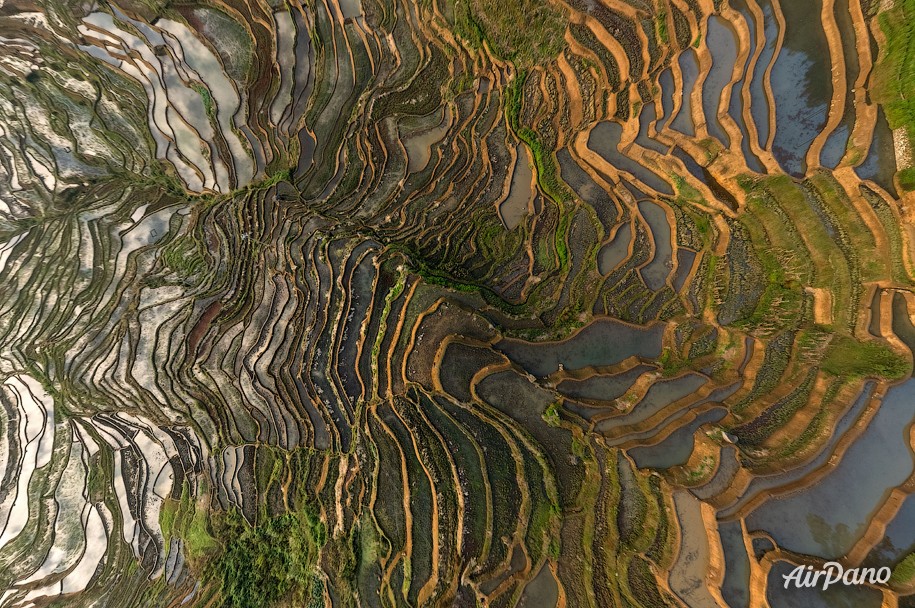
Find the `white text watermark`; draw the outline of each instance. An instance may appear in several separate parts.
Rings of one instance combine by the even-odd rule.
[[[873,568],[853,568],[845,569],[839,562],[826,562],[821,569],[815,569],[811,566],[798,566],[792,570],[790,574],[782,575],[785,580],[783,588],[788,589],[792,582],[796,588],[815,588],[821,583],[824,591],[834,584],[852,585],[873,584],[884,584],[891,578],[891,571],[889,567]]]

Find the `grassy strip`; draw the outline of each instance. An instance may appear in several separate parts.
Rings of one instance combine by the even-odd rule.
[[[803,382],[788,395],[778,401],[748,423],[732,430],[740,439],[740,443],[752,446],[760,445],[776,431],[786,425],[797,412],[809,403],[816,376],[816,368],[811,368]]]
[[[535,131],[521,124],[520,117],[524,83],[528,74],[522,70],[506,88],[506,111],[510,127],[514,132],[530,149],[534,157],[538,183],[543,192],[550,198],[559,204],[573,200],[572,193],[563,182],[559,179],[556,161],[552,153],[543,145]]]
[[[833,224],[833,238],[847,260],[851,279],[849,308],[857,309],[862,293],[861,282],[881,281],[889,279],[892,273],[890,265],[885,263],[882,255],[863,255],[859,252],[878,252],[876,239],[858,214],[854,206],[844,190],[828,172],[819,172],[810,179],[810,183],[815,189],[814,203],[821,205],[822,213],[828,216],[828,221]],[[854,319],[849,315],[846,320],[848,330],[853,329]]]
[[[283,170],[277,171],[268,176],[260,182],[253,183],[246,187],[247,189],[256,190],[262,190],[267,189],[283,181],[291,181],[291,173],[292,169],[285,169]]]
[[[900,223],[887,203],[875,193],[864,186],[862,193],[875,213],[881,224],[889,241],[891,254],[892,274],[893,280],[901,284],[912,285],[912,280],[908,275],[904,262],[906,255],[900,229]]]
[[[201,97],[205,112],[208,118],[212,121],[216,120],[215,104],[212,96],[209,90],[204,85],[195,83],[191,86]]]
[[[659,366],[662,376],[666,378],[676,376],[689,367],[689,361],[683,358],[678,352],[671,348],[665,347],[657,362]]]
[[[897,0],[893,9],[880,13],[877,20],[887,41],[876,66],[873,91],[875,100],[883,105],[890,125],[894,129],[905,128],[910,141],[915,141],[915,62],[915,0]]]
[[[656,15],[655,21],[658,38],[663,44],[669,44],[669,35],[667,23],[667,13],[663,9]]]
[[[560,215],[559,223],[555,235],[555,249],[561,270],[566,269],[570,260],[567,242],[568,233],[571,226],[572,214],[565,204],[573,199],[572,193],[559,177],[556,161],[552,151],[546,149],[535,131],[521,124],[520,117],[522,103],[523,87],[527,73],[522,71],[518,73],[506,89],[506,109],[509,125],[515,133],[530,149],[534,158],[538,184],[543,193],[559,205]]]
[[[372,394],[377,396],[378,386],[378,370],[381,345],[384,339],[387,328],[387,320],[392,308],[394,302],[404,291],[406,286],[407,276],[406,272],[401,271],[397,281],[386,296],[383,310],[380,318],[378,330],[371,352],[371,367],[373,371],[372,385]]]
[[[180,236],[168,244],[162,251],[162,259],[171,270],[185,278],[194,276],[206,269],[206,260],[196,240],[188,236]]]
[[[485,33],[482,26],[475,16],[473,11],[469,2],[458,2],[454,8],[455,14],[455,32],[468,43],[471,48],[476,49],[482,48],[485,37]]]
[[[800,236],[800,242],[793,246],[791,250],[796,250],[798,244],[806,247],[814,266],[814,285],[831,291],[833,295],[834,324],[838,327],[847,327],[853,319],[850,316],[853,308],[850,304],[852,300],[851,269],[843,253],[835,242],[829,235],[824,225],[804,198],[803,193],[791,179],[786,176],[766,180],[766,188],[778,205],[782,208]]]
[[[739,414],[759,398],[774,390],[787,369],[790,359],[795,337],[795,333],[789,330],[785,330],[770,340],[766,347],[763,363],[757,374],[753,389],[749,394],[731,408],[733,412]]]

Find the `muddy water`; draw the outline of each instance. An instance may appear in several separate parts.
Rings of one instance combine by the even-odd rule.
[[[649,289],[657,291],[663,288],[670,273],[672,256],[671,231],[664,209],[657,204],[649,201],[643,201],[638,203],[639,210],[649,227],[655,243],[655,254],[650,263],[639,271]]]
[[[737,40],[734,32],[724,19],[716,15],[709,17],[707,36],[706,41],[712,56],[712,66],[703,85],[702,97],[703,101],[703,112],[707,122],[707,127],[710,135],[716,138],[727,148],[730,144],[730,140],[723,128],[718,118],[718,109],[724,88],[730,80],[737,57]]]
[[[740,387],[740,383],[735,383],[730,386],[722,387],[716,389],[703,399],[694,401],[687,406],[675,411],[650,429],[616,436],[607,443],[611,445],[620,445],[624,443],[649,443],[661,430],[681,426],[688,426],[693,423],[683,423],[688,412],[695,409],[703,411],[699,416],[705,416],[707,407],[729,397]],[[711,416],[709,421],[720,418],[720,416]]]
[[[294,176],[297,177],[302,175],[311,167],[316,143],[315,138],[308,133],[306,129],[302,129],[298,136],[301,153],[299,158]]]
[[[746,521],[749,529],[767,531],[782,548],[828,559],[838,558],[846,553],[863,532],[873,513],[882,503],[889,491],[903,482],[913,471],[913,460],[908,441],[908,429],[915,413],[915,379],[890,389],[867,428],[846,452],[839,464],[818,483],[788,496],[771,500],[752,512]]]
[[[520,145],[518,152],[508,197],[499,207],[499,212],[506,227],[511,230],[519,226],[531,207],[534,196],[532,161],[526,146]]]
[[[289,130],[292,126],[303,114],[314,87],[313,66],[315,60],[310,37],[307,33],[309,28],[306,20],[300,11],[292,11],[296,31],[300,34],[296,38],[295,52],[296,58],[295,66],[294,91],[293,96],[294,100],[293,111],[288,114],[284,129]]]
[[[451,118],[450,107],[446,106],[444,110],[439,111],[440,117],[437,125],[418,134],[406,138],[404,142],[408,158],[408,172],[412,173],[423,170],[428,164],[431,157],[432,146],[440,141],[446,134],[450,126]]]
[[[606,275],[610,273],[613,269],[626,259],[632,235],[631,224],[626,224],[620,227],[612,242],[604,246],[600,251],[598,255],[598,269],[601,274]]]
[[[706,174],[702,167],[688,154],[681,148],[675,147],[672,152],[674,156],[682,161],[689,172],[694,177],[704,183],[706,182]]]
[[[885,537],[874,548],[865,560],[865,565],[876,567],[888,566],[892,567],[911,553],[915,551],[915,495],[910,495],[904,501],[898,512],[886,528]]]
[[[557,605],[559,594],[558,584],[553,575],[548,564],[544,564],[535,578],[526,586],[518,603],[515,608],[551,608]]]
[[[671,128],[689,136],[695,136],[695,129],[691,113],[691,94],[699,73],[698,59],[695,52],[691,48],[680,54],[679,63],[683,79],[682,100],[682,105],[677,115],[671,124]]]
[[[740,149],[749,168],[758,173],[765,173],[765,167],[750,147],[750,134],[747,128],[747,123],[743,116],[743,93],[748,85],[747,63],[742,66],[743,75],[731,90],[731,98],[728,104],[728,113],[737,125],[741,132]],[[745,16],[749,26],[750,49],[756,49],[756,34],[755,23],[751,16]]]
[[[840,124],[830,135],[827,139],[821,152],[820,161],[823,166],[831,169],[835,169],[845,153],[850,135],[850,130],[848,124]]]
[[[882,333],[880,328],[881,322],[881,299],[882,289],[876,289],[870,305],[870,319],[868,327],[869,333],[876,337],[881,337]]]
[[[761,162],[752,151],[750,145],[750,139],[743,113],[744,104],[743,99],[743,92],[748,85],[747,72],[751,54],[742,66],[742,76],[732,89],[728,109],[729,114],[739,127],[742,135],[741,148],[749,168],[754,171],[762,173],[764,168]],[[740,12],[748,26],[749,48],[755,50],[757,34],[752,14],[746,6],[743,0],[731,0],[731,7]]]
[[[362,5],[361,0],[341,0],[340,4],[344,18],[353,18],[362,14]]]
[[[696,253],[690,250],[684,249],[678,249],[678,266],[677,271],[672,281],[674,290],[678,292],[682,289],[691,271],[696,257]]]
[[[619,151],[619,146],[622,134],[622,126],[614,122],[603,122],[594,127],[589,138],[588,147],[596,152],[612,165],[621,170],[629,172],[650,187],[664,194],[673,195],[673,189],[654,172]]]
[[[290,12],[283,11],[274,13],[277,30],[277,59],[281,74],[281,83],[280,88],[275,97],[270,109],[272,123],[278,125],[281,121],[284,111],[292,100],[293,80],[296,57],[295,56],[295,27],[293,18]]]
[[[740,468],[740,463],[737,458],[737,449],[731,445],[727,445],[722,448],[718,468],[711,480],[708,483],[693,490],[693,494],[701,499],[706,499],[719,494],[725,491],[736,473]]]
[[[682,531],[680,551],[670,574],[670,588],[691,608],[712,608],[717,606],[706,586],[709,562],[709,549],[705,523],[702,518],[699,501],[686,491],[679,491],[674,494],[675,511]]]
[[[563,148],[557,154],[562,178],[576,193],[585,202],[594,207],[608,234],[615,225],[618,215],[615,205],[605,190],[598,185],[576,162],[567,149]]]
[[[771,84],[775,99],[776,111],[776,128],[773,146],[773,154],[785,171],[795,176],[803,175],[806,171],[805,157],[812,141],[825,126],[832,94],[831,64],[827,42],[820,20],[822,0],[808,0],[800,2],[780,2],[786,23],[786,32],[783,46],[776,60],[771,78]]]
[[[616,364],[633,355],[649,358],[660,356],[664,325],[659,323],[647,329],[627,325],[608,319],[600,319],[593,322],[565,341],[553,342],[531,343],[515,339],[505,339],[495,344],[495,348],[536,376],[546,376],[558,370],[560,365],[570,370],[593,366],[606,366]]]
[[[908,346],[911,351],[915,354],[915,330],[908,312],[906,301],[902,294],[894,292],[892,302],[892,329],[899,339]]]
[[[750,138],[745,121],[743,117],[743,107],[742,94],[743,80],[732,91],[731,100],[729,106],[729,113],[734,119],[740,129],[742,134],[741,145],[741,149],[748,168],[756,172],[761,173],[765,173],[765,168],[761,161],[753,152],[750,146]]]

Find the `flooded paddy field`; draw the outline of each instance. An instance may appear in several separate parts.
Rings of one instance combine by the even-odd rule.
[[[43,0],[0,8],[0,428],[0,606],[329,606],[656,607],[905,606],[915,589],[915,462],[912,425],[915,418],[915,259],[907,71],[906,2],[764,0],[328,2],[179,4],[116,2],[78,6]],[[887,580],[829,588],[785,588],[783,578],[798,565],[820,567],[891,568]]]

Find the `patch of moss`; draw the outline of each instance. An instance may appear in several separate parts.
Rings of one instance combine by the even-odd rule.
[[[542,415],[543,420],[551,427],[556,427],[560,426],[560,415],[559,411],[560,405],[557,401],[548,406]]]
[[[906,191],[911,191],[915,190],[915,166],[901,170],[898,174],[899,186]]]
[[[890,580],[891,583],[898,584],[906,583],[915,578],[915,553],[913,553],[904,558],[893,570]]]
[[[898,355],[885,345],[877,342],[865,342],[857,340],[849,336],[840,335],[833,339],[828,348],[822,366],[823,370],[835,376],[845,378],[855,378],[871,376],[889,379],[898,379],[904,376],[908,371],[908,364],[904,358]]]

